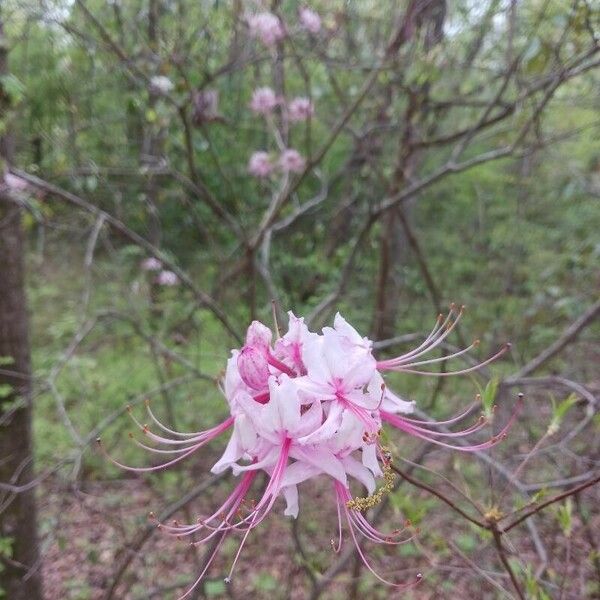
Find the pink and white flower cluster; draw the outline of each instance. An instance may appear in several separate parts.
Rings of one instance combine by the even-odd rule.
[[[267,151],[257,151],[252,154],[249,160],[248,167],[248,172],[255,177],[264,178],[269,176],[278,168],[284,173],[300,173],[304,170],[306,163],[304,159],[296,149],[285,149],[281,153],[278,158],[272,157]]]
[[[148,257],[141,262],[140,266],[143,271],[150,272],[159,272],[154,279],[154,283],[161,286],[174,286],[179,284],[179,278],[175,273],[169,270],[163,269],[163,265],[161,261],[154,257]]]
[[[263,12],[252,15],[247,18],[250,34],[253,37],[260,39],[265,46],[270,47],[275,45],[286,36],[286,29],[284,24],[277,15],[267,12]]]
[[[288,33],[286,25],[280,17],[270,12],[261,12],[247,16],[247,21],[251,37],[259,39],[266,47],[272,47],[285,38]],[[298,20],[301,27],[311,34],[315,35],[321,30],[321,19],[318,13],[308,7],[301,7],[298,13]]]
[[[282,106],[284,115],[292,122],[304,121],[314,115],[314,106],[310,98],[296,97],[287,106],[284,99],[277,96],[270,87],[262,87],[254,90],[250,104],[251,110],[256,114],[266,116],[271,115],[277,106]],[[262,178],[268,177],[278,168],[284,173],[301,173],[306,165],[306,161],[298,151],[292,148],[283,148],[278,158],[273,157],[267,152],[262,150],[253,152],[248,163],[248,172],[255,177]]]
[[[390,490],[391,460],[388,450],[380,443],[380,432],[384,424],[439,445],[469,451],[482,450],[497,444],[506,434],[517,414],[516,409],[506,426],[490,439],[467,445],[453,445],[447,441],[478,432],[487,424],[483,418],[462,431],[450,433],[438,430],[439,423],[410,418],[414,404],[402,399],[388,388],[382,374],[387,371],[439,375],[466,373],[487,364],[504,353],[507,346],[482,363],[461,371],[441,372],[422,371],[423,367],[463,354],[477,343],[448,357],[428,358],[423,357],[441,345],[454,328],[462,313],[453,308],[445,319],[439,318],[431,333],[412,351],[390,359],[379,360],[374,356],[372,342],[358,333],[340,314],[336,315],[333,327],[325,327],[320,334],[309,331],[303,319],[289,313],[289,328],[283,336],[274,338],[272,331],[257,320],[248,327],[244,347],[232,351],[221,385],[230,415],[221,423],[205,431],[190,433],[177,433],[160,422],[147,405],[148,414],[157,433],[133,418],[151,444],[136,442],[147,450],[172,457],[161,465],[143,468],[123,467],[138,472],[155,471],[178,463],[226,431],[232,431],[225,451],[212,468],[213,474],[230,470],[241,479],[231,494],[215,512],[190,525],[160,524],[162,530],[175,537],[193,539],[195,545],[215,540],[214,553],[184,599],[204,576],[225,537],[231,533],[242,533],[242,540],[230,572],[230,577],[249,533],[265,519],[280,496],[287,502],[284,514],[295,518],[299,511],[298,486],[309,479],[325,477],[331,480],[338,514],[339,544],[332,543],[338,551],[342,540],[342,514],[364,563],[379,580],[397,587],[403,585],[384,579],[372,569],[358,543],[358,535],[380,544],[398,544],[413,538],[410,526],[384,533],[370,524],[362,512],[378,494],[376,481],[381,477]],[[257,502],[249,502],[251,488],[259,473],[265,474],[268,481]],[[350,479],[366,487],[367,497],[354,500],[350,488]],[[466,417],[468,411],[442,424],[452,424]]]
[[[282,106],[284,109],[284,113],[290,121],[297,122],[304,121],[313,116],[314,112],[314,106],[311,100],[305,97],[294,97],[286,106],[284,98],[278,97],[272,89],[268,87],[261,87],[254,90],[250,104],[251,110],[257,114],[266,116],[272,114],[277,106]]]

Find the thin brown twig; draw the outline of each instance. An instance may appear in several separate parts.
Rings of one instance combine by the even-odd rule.
[[[525,513],[519,518],[508,525],[500,528],[499,530],[502,534],[506,533],[530,517],[547,507],[568,497],[578,493],[600,482],[600,474],[597,474],[596,476],[574,488],[573,488],[555,496],[541,503]],[[508,514],[505,518],[509,516]]]

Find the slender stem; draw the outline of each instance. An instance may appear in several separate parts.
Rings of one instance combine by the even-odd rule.
[[[570,496],[578,493],[591,486],[600,482],[600,474],[597,474],[596,476],[580,485],[564,492],[542,503],[525,513],[519,518],[500,530],[502,534],[506,533],[527,519],[531,516],[552,504],[560,501]]]
[[[492,522],[490,527],[498,554],[500,559],[512,582],[516,592],[520,600],[526,600],[525,596],[513,570],[506,556],[506,552],[502,544],[501,534],[497,527],[496,523]]]
[[[453,509],[453,510],[472,523],[483,529],[490,529],[489,525],[471,516],[458,506],[455,503],[440,492],[426,484],[414,478],[400,469],[393,464],[391,466],[392,470],[414,486],[422,489],[437,497]]]

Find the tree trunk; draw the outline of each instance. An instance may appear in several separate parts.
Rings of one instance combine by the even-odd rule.
[[[13,143],[8,134],[0,140],[1,165],[0,170],[0,462],[0,483],[22,486],[32,481],[33,475],[31,428],[31,411],[30,362],[28,336],[28,322],[25,298],[23,253],[24,247],[20,206],[10,199],[8,190],[4,183],[5,163],[10,163]],[[40,557],[38,545],[35,492],[33,488],[19,493],[0,491],[0,540],[4,549],[7,541],[10,545],[10,553],[0,549],[0,588],[9,600],[42,600]],[[8,52],[0,16],[0,76],[8,73],[7,57]],[[5,125],[7,120],[8,97],[0,92],[2,107],[1,117]]]
[[[376,297],[371,331],[373,339],[380,340],[393,337],[403,284],[401,267],[407,263],[409,245],[413,245],[407,232],[410,228],[411,208],[416,198],[412,197],[406,200],[403,205],[391,209],[381,216],[381,230],[379,250],[379,265]],[[414,147],[414,143],[419,137],[419,131],[427,115],[427,99],[429,91],[429,83],[427,82],[410,90],[405,111],[403,132],[399,142],[398,157],[388,194],[393,197],[410,181],[419,167],[421,159],[420,154]],[[424,48],[430,49],[440,42],[443,36],[443,26],[447,9],[445,0],[434,0],[418,4],[416,16],[416,29],[423,38]]]

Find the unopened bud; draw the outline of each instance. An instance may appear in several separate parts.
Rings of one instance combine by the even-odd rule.
[[[266,353],[255,346],[245,346],[241,351],[238,357],[237,363],[240,376],[244,383],[254,390],[264,390],[268,385],[268,381],[270,373]]]

